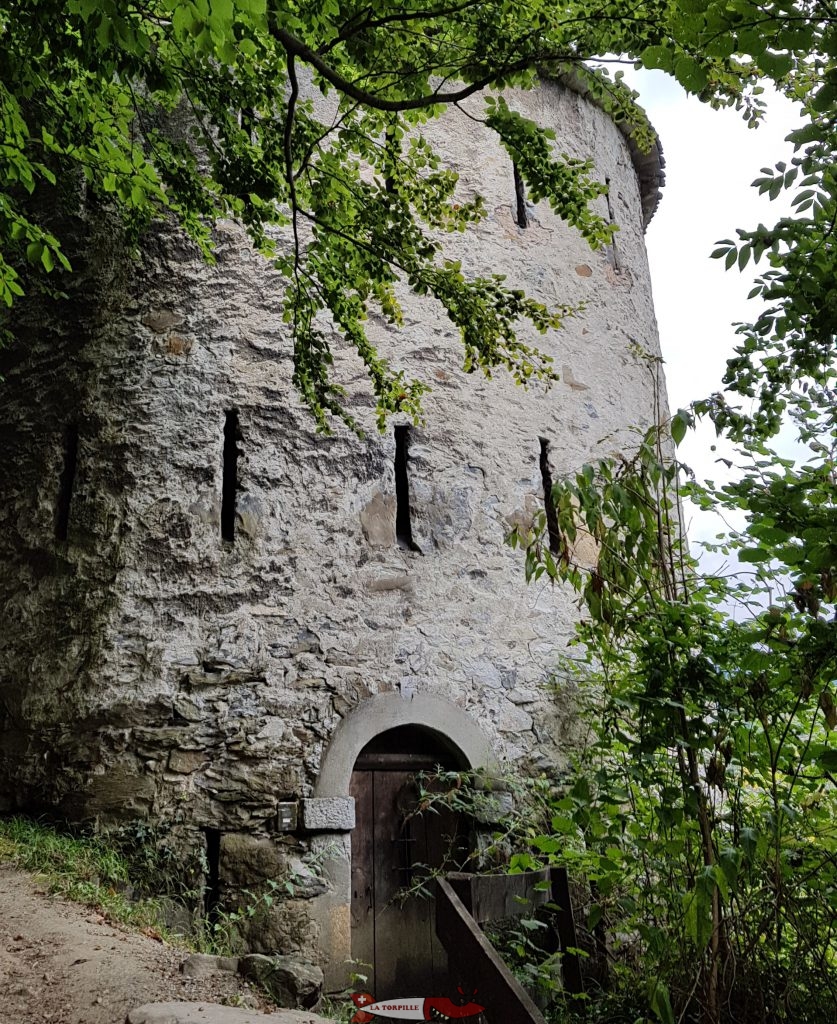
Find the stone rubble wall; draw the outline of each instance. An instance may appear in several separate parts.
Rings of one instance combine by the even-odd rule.
[[[396,364],[431,383],[425,426],[410,429],[409,470],[413,535],[420,553],[395,542],[394,425],[379,436],[358,357],[340,352],[335,363],[366,437],[341,429],[320,437],[291,385],[291,340],[281,315],[281,283],[232,222],[216,226],[217,263],[207,267],[183,238],[164,225],[148,231],[136,264],[89,221],[82,241],[88,265],[63,303],[31,305],[19,322],[20,345],[2,355],[0,590],[0,810],[50,807],[71,819],[163,822],[198,847],[207,828],[222,832],[222,881],[232,893],[254,882],[242,865],[263,855],[271,876],[310,855],[310,841],[278,812],[312,794],[325,747],[337,723],[366,699],[380,693],[436,694],[468,712],[483,730],[501,762],[550,772],[563,765],[574,733],[572,690],[547,686],[578,615],[569,594],[542,582],[526,586],[521,555],[503,543],[511,524],[528,522],[542,504],[539,437],[549,438],[553,478],[626,444],[654,417],[654,379],[639,349],[659,354],[643,235],[642,199],[627,140],[602,111],[566,87],[550,83],[515,100],[522,111],[556,128],[559,150],[595,158],[598,174],[611,180],[611,204],[620,228],[614,252],[594,252],[543,205],[531,207],[529,228],[515,225],[513,171],[507,155],[462,113],[453,110],[426,131],[459,172],[463,198],[480,191],[490,214],[474,231],[448,239],[448,253],[473,274],[500,272],[546,303],[585,303],[584,311],[561,331],[534,340],[554,357],[563,379],[550,390],[521,390],[502,374],[466,376],[456,330],[428,300],[408,299],[404,328],[395,337],[374,323],[372,333]],[[221,542],[220,518],[224,413],[237,409],[241,435],[235,543]],[[54,539],[55,512],[67,423],[79,424],[78,465],[67,542]],[[284,946],[314,950],[318,939],[303,904],[321,891],[315,874],[283,908]]]

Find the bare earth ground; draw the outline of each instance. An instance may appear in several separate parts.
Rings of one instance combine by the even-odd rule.
[[[128,1011],[150,1001],[195,1000],[258,1007],[268,1005],[236,975],[219,971],[206,978],[192,979],[183,977],[178,969],[188,953],[113,925],[91,909],[46,895],[31,877],[0,864],[0,1024],[122,1024]]]

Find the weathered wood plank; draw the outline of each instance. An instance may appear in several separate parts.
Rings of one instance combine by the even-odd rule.
[[[476,1000],[486,1007],[486,1017],[497,1024],[545,1024],[543,1017],[531,998],[513,976],[494,949],[451,885],[442,877],[437,882],[436,913],[436,932],[450,955],[451,967],[461,978],[466,988],[477,989]]]
[[[438,813],[425,812],[419,816],[425,827],[427,851],[424,863],[431,869],[444,869],[456,852],[461,823],[458,815],[446,806],[440,806]],[[455,988],[450,975],[448,953],[438,938],[435,929],[435,912],[430,901],[425,901],[431,915],[430,924],[431,946],[433,969],[434,993],[447,993]],[[436,887],[433,878],[427,878],[427,885],[434,895],[435,900]]]
[[[475,920],[480,924],[531,914],[534,909],[548,902],[551,897],[549,886],[549,868],[537,871],[514,874],[479,875],[462,873],[450,874],[446,877]]]
[[[439,764],[439,757],[433,754],[426,754],[411,752],[384,752],[365,752],[360,755],[355,765],[355,770],[409,770],[415,772],[424,771],[433,773]]]
[[[352,833],[351,890],[351,943],[352,957],[358,961],[373,964],[375,957],[374,870],[374,801],[372,772],[354,771],[351,777],[350,794],[355,800],[356,826]]]
[[[571,901],[567,868],[552,867],[551,872],[552,886],[551,899],[558,909],[555,913],[555,926],[558,933],[562,955],[562,976],[565,989],[572,994],[581,994],[584,990],[579,956],[573,951],[577,946],[577,938]]]
[[[413,786],[411,771],[373,772],[375,791],[375,985],[374,992],[377,999],[386,999],[416,991],[420,992],[433,985],[432,962],[433,913],[429,901],[416,898],[400,901],[396,895],[410,884],[411,864],[426,861],[426,839],[419,820],[404,821],[404,814]],[[412,828],[414,821],[418,825],[415,835]]]
[[[532,872],[501,875],[479,875],[467,873],[447,874],[446,879],[465,908],[479,925],[494,921],[523,916],[538,907],[550,902],[557,908],[553,915],[560,949],[562,953],[562,975],[565,988],[570,993],[579,994],[584,992],[579,956],[571,950],[577,949],[577,937],[571,903],[567,869],[554,867]]]

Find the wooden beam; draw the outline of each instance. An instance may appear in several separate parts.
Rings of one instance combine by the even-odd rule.
[[[451,873],[446,876],[446,883],[459,900],[472,921],[478,926],[491,921],[520,917],[537,907],[550,902],[557,908],[552,914],[562,956],[561,961],[564,989],[571,994],[580,994],[584,992],[580,959],[577,953],[577,937],[566,868],[554,867],[537,871],[515,874],[480,875],[468,873]],[[493,949],[478,928],[480,936],[496,957]],[[437,913],[437,935],[439,926]]]
[[[567,868],[553,867],[551,871],[551,900],[557,908],[555,912],[555,926],[558,934],[562,956],[562,977],[566,991],[572,994],[581,994],[584,990],[579,955],[573,951],[578,947],[570,894]]]
[[[531,998],[513,976],[494,949],[451,885],[443,878],[438,878],[436,901],[436,932],[449,955],[451,970],[460,976],[465,986],[477,989],[476,1000],[485,1007],[488,1020],[501,1024],[545,1024],[544,1018]]]

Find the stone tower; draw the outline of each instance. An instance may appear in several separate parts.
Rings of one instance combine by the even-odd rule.
[[[545,584],[525,585],[521,556],[503,543],[511,524],[525,523],[542,504],[544,481],[622,445],[655,415],[654,383],[640,350],[659,352],[643,235],[663,182],[659,149],[645,157],[599,107],[569,86],[552,82],[515,98],[518,110],[555,129],[562,151],[595,159],[597,176],[610,182],[609,213],[620,226],[615,247],[597,254],[541,203],[519,225],[512,165],[465,114],[452,110],[431,129],[465,191],[485,196],[488,219],[449,245],[467,273],[501,272],[546,304],[584,302],[585,312],[537,344],[552,354],[563,379],[549,391],[519,389],[508,379],[464,375],[456,331],[434,305],[411,299],[399,337],[378,336],[397,364],[432,384],[421,429],[396,420],[378,435],[359,362],[346,355],[338,367],[352,409],[369,433],[319,436],[291,385],[291,342],[280,312],[281,284],[231,222],[217,225],[217,264],[207,267],[180,236],[163,226],[148,234],[137,263],[113,247],[105,229],[89,228],[86,259],[64,304],[23,311],[17,345],[2,353],[0,588],[0,810],[50,809],[72,820],[148,821],[172,831],[183,851],[205,851],[210,884],[220,896],[293,872],[293,894],[248,937],[252,946],[316,958],[336,983],[341,962],[368,942],[359,919],[381,896],[359,875],[363,841],[381,807],[355,807],[361,769],[375,771],[379,796],[387,773],[438,760],[463,768],[502,764],[546,771],[560,765],[571,737],[572,695],[544,688],[577,614],[568,595]]]

